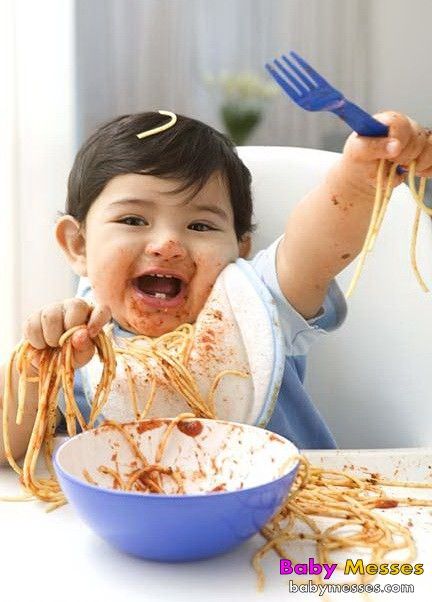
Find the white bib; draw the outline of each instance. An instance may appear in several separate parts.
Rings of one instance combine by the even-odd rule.
[[[196,321],[194,338],[187,366],[195,380],[203,398],[207,400],[213,383],[218,375],[224,370],[235,370],[245,373],[246,377],[228,374],[222,377],[215,391],[214,404],[216,418],[265,426],[272,415],[282,380],[285,357],[284,344],[275,303],[271,295],[254,270],[246,261],[239,259],[236,263],[230,264],[220,273],[207,300]],[[151,383],[155,373],[157,380],[156,392],[146,417],[171,417],[190,410],[186,400],[168,386],[160,368],[154,362],[151,371],[141,362],[129,356],[127,360],[133,374],[137,395],[138,412],[142,411],[151,391]],[[104,418],[124,422],[136,420],[124,366],[123,356],[118,355],[116,374],[108,400],[102,411]],[[91,400],[93,391],[100,378],[102,366],[96,353],[91,362],[81,370],[83,385],[87,400]],[[114,343],[119,347],[123,346],[120,328],[115,328],[113,332]],[[145,341],[137,340],[133,345],[145,345]]]

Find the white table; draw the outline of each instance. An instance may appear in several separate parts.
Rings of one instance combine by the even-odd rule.
[[[262,542],[261,536],[256,536],[234,551],[223,556],[199,562],[180,564],[154,563],[123,555],[98,538],[75,514],[71,507],[65,506],[51,513],[46,513],[43,505],[38,502],[1,502],[0,507],[1,541],[0,550],[0,590],[2,600],[41,602],[82,600],[83,602],[158,601],[172,600],[182,602],[251,601],[313,600],[324,599],[307,594],[290,594],[288,590],[288,576],[279,576],[279,561],[275,554],[269,554],[264,563],[267,580],[265,592],[257,593],[255,573],[250,565],[250,558]],[[316,451],[306,453],[313,463],[340,468],[349,465],[361,466],[385,475],[410,480],[432,480],[432,447],[400,450]],[[381,594],[370,600],[429,600],[432,587],[432,507],[386,510],[405,524],[410,516],[414,524],[412,529],[418,548],[418,557],[416,561],[424,563],[425,573],[420,576],[379,577],[376,582],[384,584],[414,583],[415,594]],[[0,496],[18,491],[16,476],[11,470],[4,468],[0,470]],[[432,498],[432,490],[405,491],[400,494]],[[349,594],[338,594],[330,598],[337,600],[360,600]],[[311,554],[306,552],[303,561]]]

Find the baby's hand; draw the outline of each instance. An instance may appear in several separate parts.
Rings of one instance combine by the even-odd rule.
[[[356,180],[356,175],[364,178],[367,183],[376,186],[376,178],[379,160],[384,159],[407,168],[412,161],[416,162],[415,175],[428,177],[432,176],[432,136],[429,130],[424,129],[408,117],[399,113],[389,111],[373,116],[378,120],[389,126],[389,132],[387,137],[365,137],[354,133],[349,136],[345,145],[343,156],[344,169],[348,171],[347,175],[349,179]],[[398,185],[406,178],[406,174],[396,174],[394,184]]]
[[[85,325],[72,335],[71,340],[74,351],[73,356],[73,363],[75,368],[81,367],[90,361],[95,351],[95,346],[92,339],[99,333],[104,325],[110,320],[111,316],[109,308],[105,306],[91,306],[82,299],[72,298],[59,303],[47,306],[29,316],[24,325],[24,336],[36,350],[42,350],[48,347],[57,347],[61,337],[66,331],[75,326]],[[40,359],[40,354],[36,353],[32,360],[32,364],[37,370]]]

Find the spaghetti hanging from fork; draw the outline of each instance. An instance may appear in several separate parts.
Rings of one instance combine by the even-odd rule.
[[[279,59],[274,59],[272,64],[266,64],[266,69],[291,99],[302,108],[309,111],[328,111],[338,116],[360,135],[372,137],[389,135],[389,127],[380,122],[352,102],[346,99],[344,95],[330,84],[298,54],[291,50],[289,59],[285,54]],[[372,250],[382,224],[392,192],[395,175],[407,172],[402,167],[395,164],[391,165],[387,181],[384,183],[384,173],[386,162],[383,158],[378,165],[376,193],[369,226],[353,278],[345,296],[351,296],[362,271],[367,255]],[[425,203],[426,178],[422,177],[417,189],[415,181],[415,161],[409,165],[408,182],[412,196],[417,205],[412,232],[410,248],[410,258],[413,272],[423,291],[430,292],[421,275],[416,261],[416,246],[421,213],[432,215],[432,210]]]

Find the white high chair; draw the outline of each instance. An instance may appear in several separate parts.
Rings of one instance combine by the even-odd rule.
[[[432,444],[432,293],[423,293],[412,272],[409,256],[411,230],[416,206],[406,185],[401,185],[394,191],[390,205],[374,249],[368,258],[354,294],[348,301],[348,317],[340,329],[321,338],[313,347],[309,356],[306,385],[314,401],[326,419],[341,448],[418,447]],[[283,232],[285,221],[292,208],[323,176],[340,155],[331,152],[312,149],[288,147],[238,147],[239,154],[252,173],[257,231],[254,236],[254,252],[267,245]],[[417,246],[417,257],[421,273],[432,291],[432,221],[422,214]],[[342,290],[346,291],[354,269],[354,262],[337,278]]]

